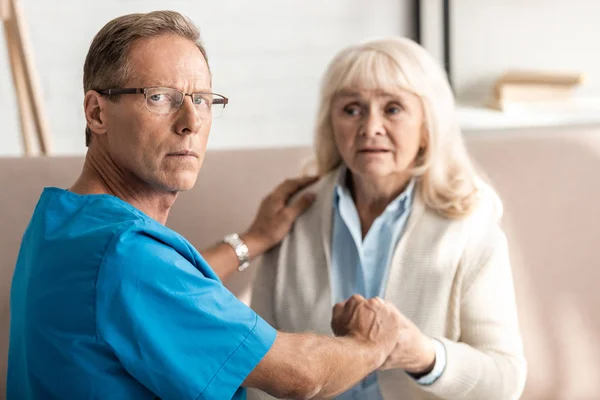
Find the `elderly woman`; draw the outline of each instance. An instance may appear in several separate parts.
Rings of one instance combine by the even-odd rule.
[[[378,372],[364,379],[338,399],[518,399],[523,389],[526,373],[506,238],[498,223],[503,210],[497,195],[477,174],[465,148],[457,122],[453,95],[442,69],[423,48],[408,39],[393,38],[368,42],[342,50],[332,61],[323,79],[315,143],[316,162],[321,179],[310,189],[318,195],[315,204],[297,222],[283,242],[265,256],[254,287],[252,307],[275,328],[291,332],[310,331],[332,333],[332,306],[351,296],[380,297],[394,304],[405,317],[395,350]],[[333,333],[340,333],[339,322],[333,322]]]

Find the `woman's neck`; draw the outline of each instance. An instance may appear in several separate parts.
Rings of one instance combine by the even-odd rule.
[[[353,198],[360,219],[361,225],[362,237],[364,238],[369,230],[375,219],[384,212],[388,205],[402,193],[408,185],[411,179],[411,174],[393,175],[382,177],[361,176],[357,174],[349,173],[347,179],[347,183]]]

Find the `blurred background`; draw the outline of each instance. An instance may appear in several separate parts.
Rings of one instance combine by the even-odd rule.
[[[589,0],[420,0],[288,0],[232,0],[228,1],[162,0],[68,0],[57,2],[42,0],[21,0],[21,4],[35,70],[39,76],[43,109],[48,118],[53,153],[59,155],[84,154],[82,65],[93,35],[109,20],[122,14],[169,8],[184,13],[197,23],[206,44],[214,76],[214,90],[231,98],[224,116],[215,122],[209,143],[210,149],[274,147],[311,144],[320,75],[333,55],[343,47],[373,37],[396,35],[417,38],[444,63],[444,19],[447,23],[448,69],[461,107],[459,113],[465,132],[489,129],[558,124],[572,121],[573,115],[562,117],[533,115],[505,115],[480,108],[487,99],[495,80],[508,69],[528,69],[585,73],[585,81],[577,93],[586,97],[600,96],[600,54],[597,50],[597,41],[600,35],[596,17],[600,14],[600,2]],[[0,155],[18,156],[22,154],[18,112],[5,45],[0,32],[0,119],[4,133],[0,138]],[[586,107],[573,122],[600,122],[599,118]]]

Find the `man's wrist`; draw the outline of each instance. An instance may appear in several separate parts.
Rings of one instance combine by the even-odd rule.
[[[357,345],[356,347],[363,350],[363,354],[362,359],[364,363],[369,366],[371,370],[375,370],[379,368],[384,364],[388,357],[390,352],[386,347],[379,343],[365,339],[351,333],[346,336],[342,336],[338,338],[347,338]]]
[[[244,242],[248,248],[250,260],[252,260],[257,257],[260,256],[270,249],[272,246],[265,238],[257,234],[248,231],[240,235],[240,237]]]
[[[236,233],[232,233],[224,237],[223,242],[229,245],[234,251],[236,255],[238,262],[238,270],[242,271],[247,268],[250,264],[249,250],[248,247],[242,238]]]

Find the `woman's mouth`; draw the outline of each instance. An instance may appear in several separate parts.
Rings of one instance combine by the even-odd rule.
[[[380,154],[389,153],[390,151],[389,149],[381,148],[364,148],[359,150],[359,153],[368,154]]]

